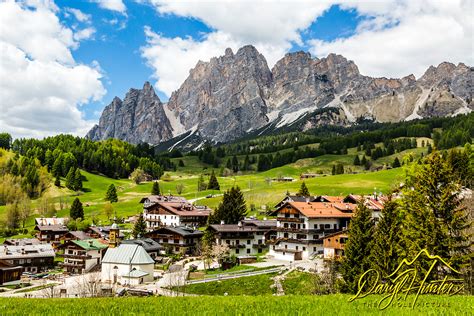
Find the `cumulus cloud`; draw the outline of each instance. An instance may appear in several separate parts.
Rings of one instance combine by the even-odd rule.
[[[344,1],[343,8],[355,8],[359,14],[370,17],[359,25],[354,35],[347,38],[330,41],[324,41],[316,39],[310,41],[310,53],[322,58],[333,51],[355,61],[362,73],[371,76],[400,77],[413,73],[417,77],[421,76],[430,65],[437,65],[443,61],[473,63],[474,57],[472,53],[473,33],[473,17],[472,1],[454,0],[447,1],[438,0],[434,1],[384,1],[376,4],[352,1]]]
[[[40,137],[60,133],[70,133],[82,135],[91,127],[92,123],[85,120],[79,106],[92,100],[100,100],[105,93],[101,80],[101,72],[97,65],[90,66],[77,64],[72,56],[71,51],[79,45],[72,31],[61,24],[52,7],[41,2],[35,2],[33,7],[11,2],[0,3],[0,73],[0,125],[2,130],[12,133],[14,137]]]
[[[97,2],[99,6],[100,7],[109,10],[115,11],[124,14],[126,13],[126,7],[122,0],[98,0]]]
[[[159,14],[198,19],[214,30],[200,38],[180,37],[168,38],[154,32],[150,28],[146,28],[147,44],[142,50],[142,55],[146,60],[147,64],[154,69],[154,75],[157,80],[157,88],[169,96],[186,78],[190,69],[200,60],[206,61],[215,56],[223,55],[226,48],[230,46],[234,51],[243,45],[252,44],[265,56],[271,68],[294,44],[303,44],[300,32],[308,28],[315,19],[331,6],[331,2],[321,1],[281,1],[277,2],[261,1],[223,1],[218,3],[207,1],[173,1],[149,0]]]
[[[76,19],[78,21],[84,23],[90,23],[91,21],[91,15],[83,13],[81,10],[73,8],[64,8],[65,12],[71,13]]]
[[[147,28],[145,32],[147,36],[147,45],[142,48],[142,55],[154,72],[158,88],[169,96],[187,76],[189,70],[200,60],[207,61],[210,57],[222,55],[226,47],[236,48],[248,44],[253,44],[266,57],[270,67],[295,45],[306,45],[314,56],[324,57],[331,53],[341,54],[355,61],[363,74],[374,76],[401,77],[413,73],[418,77],[431,65],[436,65],[443,61],[464,62],[472,64],[473,20],[472,2],[467,0],[426,0],[422,1],[400,0],[367,1],[347,0],[307,1],[268,1],[260,0],[222,1],[218,2],[193,0],[185,1],[157,0],[148,0],[160,15],[172,15],[200,20],[211,28],[211,32],[199,38],[180,37],[168,38]],[[337,5],[346,10],[355,10],[362,18],[354,34],[347,38],[340,38],[333,41],[325,41],[318,39],[303,39],[301,34],[315,21],[328,9],[333,5]]]
[[[82,29],[75,32],[73,38],[77,41],[79,41],[87,39],[91,39],[96,32],[96,29],[93,27],[88,27],[83,29]]]

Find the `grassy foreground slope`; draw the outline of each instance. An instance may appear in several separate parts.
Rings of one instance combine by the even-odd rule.
[[[34,299],[12,298],[0,298],[0,315],[291,315],[398,315],[472,315],[474,303],[473,296],[420,296],[414,309],[410,308],[413,297],[409,297],[400,307],[395,304],[382,312],[375,307],[380,297],[370,297],[350,303],[348,302],[349,296],[339,294],[324,296],[274,296],[210,297],[206,296],[194,297],[161,297],[139,298],[97,298],[75,299]]]

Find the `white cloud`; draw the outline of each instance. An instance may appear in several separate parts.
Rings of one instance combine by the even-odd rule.
[[[70,133],[82,135],[91,127],[92,123],[85,120],[78,107],[92,100],[100,100],[105,93],[101,80],[102,75],[100,69],[96,64],[91,66],[76,64],[70,51],[80,45],[74,38],[73,32],[61,24],[51,6],[41,3],[35,3],[36,9],[12,2],[0,3],[0,74],[0,122],[1,130],[9,132],[15,137],[40,137],[60,133]]]
[[[99,6],[99,7],[110,10],[122,13],[122,14],[126,14],[126,7],[122,0],[98,0],[97,2]]]
[[[83,12],[78,9],[72,8],[65,8],[64,10],[67,12],[71,13],[79,22],[88,23],[92,22],[91,21],[91,15],[83,13]]]
[[[199,39],[177,37],[173,38],[167,38],[151,31],[148,27],[144,30],[147,36],[147,45],[142,48],[142,55],[154,70],[154,76],[157,80],[157,88],[169,96],[186,78],[190,70],[200,60],[206,61],[215,56],[223,55],[226,48],[231,47],[235,52],[242,45],[253,44],[266,58],[271,68],[291,47],[293,43],[302,44],[301,31],[309,27],[313,21],[332,5],[327,1],[281,1],[277,2],[261,1],[222,1],[218,3],[210,1],[170,1],[150,0],[160,15],[172,14],[183,17],[199,19],[214,30]]]
[[[359,14],[373,17],[360,25],[354,35],[345,39],[339,39],[329,42],[318,40],[310,40],[311,53],[319,57],[323,57],[332,52],[341,54],[350,59],[354,60],[363,74],[373,76],[400,77],[413,73],[417,77],[421,76],[430,65],[437,65],[443,61],[458,62],[464,62],[472,65],[474,61],[473,48],[473,17],[472,2],[457,0],[447,1],[437,0],[435,1],[385,1],[377,4],[351,1],[344,2],[344,8],[355,8]]]
[[[96,29],[93,27],[88,27],[86,28],[85,28],[75,32],[73,38],[77,41],[85,40],[87,39],[91,39],[96,32]]]
[[[180,85],[187,76],[189,70],[200,60],[207,61],[210,57],[222,55],[226,47],[236,48],[248,44],[253,44],[266,57],[270,67],[296,44],[302,45],[301,33],[305,30],[332,5],[340,5],[343,9],[356,10],[359,15],[364,17],[353,36],[329,42],[315,39],[302,43],[309,45],[311,54],[320,57],[324,57],[331,53],[341,54],[355,61],[363,74],[374,76],[399,77],[413,73],[419,77],[431,64],[436,65],[444,61],[473,63],[472,45],[473,39],[473,18],[472,2],[468,0],[425,0],[421,1],[399,0],[366,1],[348,0],[306,1],[283,1],[247,0],[235,1],[225,0],[217,2],[192,0],[186,1],[156,0],[148,0],[156,9],[159,14],[199,19],[213,30],[199,39],[182,37],[168,38],[147,29],[147,45],[142,48],[142,55],[153,70],[157,88],[168,95]]]

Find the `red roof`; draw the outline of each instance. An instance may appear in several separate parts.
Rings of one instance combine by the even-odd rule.
[[[353,216],[352,211],[348,212],[341,211],[341,209],[345,209],[346,204],[342,203],[337,203],[315,202],[289,202],[285,205],[290,205],[304,215],[309,218],[330,218],[334,217],[341,218],[349,218]]]

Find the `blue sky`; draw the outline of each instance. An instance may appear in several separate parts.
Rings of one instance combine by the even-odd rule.
[[[68,1],[62,0],[55,3],[61,8],[74,8],[92,16],[92,23],[96,30],[93,38],[81,42],[80,47],[72,52],[76,61],[87,64],[98,61],[106,77],[104,82],[107,93],[101,101],[91,103],[83,108],[87,119],[95,119],[100,111],[116,96],[123,98],[130,87],[140,88],[146,80],[153,82],[153,69],[147,66],[145,61],[140,52],[140,47],[144,45],[146,41],[144,26],[148,25],[155,31],[168,38],[181,37],[191,37],[196,40],[202,39],[203,35],[213,30],[198,19],[177,16],[160,14],[149,5],[132,2],[127,3],[127,15],[105,9],[98,8],[96,4],[84,1]],[[304,43],[309,39],[316,38],[327,41],[352,35],[362,17],[353,9],[343,10],[335,4],[301,33]],[[78,22],[72,15],[68,17],[62,17],[62,22],[71,27]],[[310,48],[306,45],[293,44],[290,51],[305,50]],[[157,89],[160,99],[166,101],[169,97]],[[118,19],[117,24],[112,25],[106,21]],[[121,27],[120,23],[125,23]]]
[[[209,1],[189,0],[183,1],[161,0],[19,0],[0,2],[0,78],[10,78],[0,81],[0,128],[16,137],[41,137],[63,133],[70,133],[82,136],[97,122],[104,107],[116,96],[122,98],[130,88],[140,88],[146,80],[151,82],[162,100],[166,101],[187,77],[190,69],[200,60],[207,61],[212,57],[222,55],[228,46],[235,52],[244,45],[252,44],[265,56],[270,68],[289,51],[304,50],[320,59],[334,52],[354,61],[363,75],[398,78],[412,74],[419,78],[429,66],[445,62],[474,64],[473,48],[474,34],[472,2],[460,0],[426,0],[422,2],[409,0],[327,0],[321,1],[299,0],[263,0]]]

